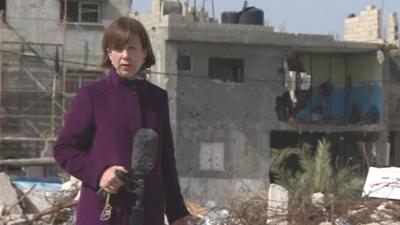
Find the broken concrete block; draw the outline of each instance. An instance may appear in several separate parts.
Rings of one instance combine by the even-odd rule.
[[[267,224],[280,225],[285,225],[287,224],[286,219],[286,217],[288,213],[288,191],[284,188],[283,187],[276,184],[270,184],[269,188],[268,199],[268,207],[269,217],[267,220]]]
[[[27,196],[27,198],[32,204],[27,207],[26,210],[27,212],[34,213],[40,212],[52,206],[56,201],[58,199],[62,196],[62,194],[57,192],[53,192],[40,190],[32,190]]]
[[[80,190],[82,183],[80,180],[72,176],[71,176],[69,181],[66,182],[62,184],[61,191],[62,191],[64,196],[67,197],[74,197],[74,200],[79,200],[80,194]]]
[[[11,182],[11,180],[9,176],[5,173],[0,173],[0,185],[1,189],[0,196],[0,205],[3,205],[7,213],[18,214],[22,214],[23,212],[21,208],[18,204],[14,205],[18,202],[18,195]],[[7,212],[9,211],[12,206],[11,212]]]
[[[325,197],[323,193],[319,192],[318,193],[314,193],[311,198],[311,201],[313,205],[319,209],[324,209],[325,201]]]
[[[62,193],[60,191],[60,184],[56,184],[54,185],[43,182],[31,181],[13,181],[17,189],[26,194],[24,211],[27,213],[37,213],[45,209],[50,207],[54,204],[56,200],[62,197]]]

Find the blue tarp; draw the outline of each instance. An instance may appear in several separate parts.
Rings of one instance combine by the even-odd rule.
[[[347,105],[345,105],[346,101],[346,89],[342,88],[334,88],[332,92],[329,110],[325,115],[330,118],[343,118],[347,117],[350,112],[353,103],[357,104],[360,108],[363,114],[365,114],[370,110],[372,106],[376,106],[376,107],[381,116],[382,115],[383,99],[383,91],[381,87],[375,84],[369,85],[359,85],[348,89],[347,100]],[[318,88],[313,88],[311,99],[307,107],[299,111],[296,116],[298,118],[311,118],[312,110],[318,107],[323,108],[322,100]]]
[[[27,190],[31,188],[35,185],[35,190],[46,191],[60,191],[62,186],[62,182],[60,178],[44,178],[28,177],[15,176],[11,177],[11,179],[15,186],[16,185],[19,189],[23,190]]]

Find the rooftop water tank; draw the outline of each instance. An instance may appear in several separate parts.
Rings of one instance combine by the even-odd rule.
[[[221,22],[227,24],[238,24],[239,22],[239,12],[231,11],[226,11],[221,14]]]
[[[264,25],[264,14],[263,10],[253,7],[246,7],[240,14],[239,20],[239,24],[260,25]]]

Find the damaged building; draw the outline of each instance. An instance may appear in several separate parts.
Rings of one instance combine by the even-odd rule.
[[[332,157],[344,164],[350,161],[364,172],[371,165],[383,166],[398,165],[400,156],[396,149],[400,144],[399,95],[397,90],[400,60],[400,51],[387,49],[387,45],[379,41],[339,41],[328,35],[293,34],[274,31],[273,27],[264,24],[264,11],[246,5],[239,11],[223,12],[220,24],[203,8],[190,7],[186,1],[171,1],[153,0],[151,12],[144,14],[131,13],[132,16],[141,20],[148,30],[154,50],[157,63],[151,70],[150,81],[168,90],[170,99],[170,113],[182,190],[187,198],[203,202],[209,200],[227,201],[234,195],[265,187],[269,182],[268,160],[271,149],[299,146],[304,143],[314,143],[322,137],[327,137],[332,144]],[[6,10],[0,39],[2,44],[1,65],[1,132],[0,157],[6,159],[45,156],[46,140],[53,141],[69,103],[77,88],[104,75],[104,71],[98,66],[101,56],[100,44],[103,29],[113,18],[130,13],[131,0],[96,0],[86,1],[76,0],[67,2],[56,0],[0,0],[0,6]]]
[[[264,25],[263,10],[246,6],[239,12],[224,12],[221,19],[222,23],[216,23],[214,18],[209,18],[203,8],[197,9],[171,1],[152,1],[152,12],[142,15],[133,15],[140,19],[149,30],[158,61],[150,80],[169,91],[170,97],[172,125],[175,131],[178,164],[183,191],[191,199],[203,200],[210,199],[229,200],[232,194],[245,193],[269,183],[268,160],[271,149],[299,146],[304,143],[315,144],[321,137],[327,137],[332,144],[332,157],[343,165],[349,163],[360,166],[361,173],[365,173],[370,165],[384,166],[397,163],[398,155],[389,141],[393,139],[388,125],[390,121],[387,107],[388,96],[386,79],[392,74],[388,62],[388,52],[383,43],[339,41],[330,36],[275,32],[273,27]]]

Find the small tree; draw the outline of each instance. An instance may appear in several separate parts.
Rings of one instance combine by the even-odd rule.
[[[276,173],[277,179],[276,183],[286,188],[289,193],[289,208],[298,209],[303,209],[311,205],[311,196],[315,193],[321,192],[328,197],[330,202],[337,200],[360,198],[363,183],[363,179],[355,175],[355,167],[333,168],[329,151],[330,145],[326,139],[321,139],[318,144],[314,155],[309,145],[304,145],[299,149],[294,148],[276,149],[272,151],[270,171]],[[289,170],[285,167],[284,161],[292,156],[297,156],[300,169],[296,171]]]

